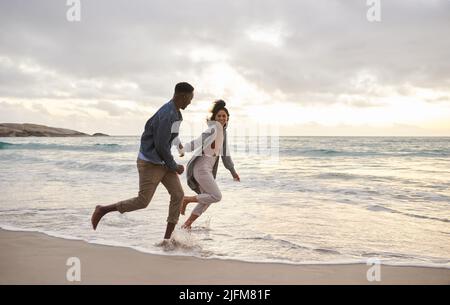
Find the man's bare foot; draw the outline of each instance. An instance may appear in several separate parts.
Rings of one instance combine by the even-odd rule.
[[[98,205],[95,209],[92,215],[91,220],[92,225],[94,230],[96,230],[98,224],[102,217],[106,214],[103,209],[102,206]]]
[[[170,251],[175,249],[175,243],[170,239],[165,239],[161,242],[156,244],[156,246],[161,247],[162,247],[164,251]]]
[[[191,202],[191,197],[185,196],[183,199],[180,209],[180,213],[181,215],[185,215],[185,213],[187,206]]]

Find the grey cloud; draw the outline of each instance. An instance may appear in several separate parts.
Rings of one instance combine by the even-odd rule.
[[[35,103],[32,105],[32,109],[43,114],[47,115],[51,115],[47,108],[43,105],[41,104]]]
[[[52,117],[41,105],[33,105],[31,109],[19,104],[12,103],[5,101],[0,101],[0,108],[3,111],[0,111],[0,122],[9,123],[16,123],[39,122],[45,122],[47,123],[51,121]],[[68,122],[64,123],[62,121],[59,123],[65,124]]]
[[[443,38],[450,35],[450,3],[446,1],[436,1],[434,6],[426,1],[382,1],[383,22],[374,24],[366,21],[364,12],[368,8],[360,4],[357,11],[351,4],[331,5],[328,11],[322,8],[311,13],[286,7],[285,19],[294,30],[292,36],[287,40],[285,48],[273,48],[248,42],[241,45],[242,50],[237,50],[235,54],[244,54],[244,56],[234,56],[235,64],[239,66],[249,78],[254,80],[263,88],[271,87],[296,96],[306,91],[341,93],[360,93],[365,92],[364,88],[356,89],[350,86],[349,80],[361,71],[368,71],[377,77],[381,85],[399,85],[407,83],[415,86],[437,88],[447,88],[450,83],[450,68],[445,50],[450,49],[450,41]],[[314,22],[309,14],[315,15],[319,19]],[[347,0],[346,3],[356,3]]]
[[[0,103],[0,122],[5,123],[32,123],[55,127],[72,129],[91,134],[99,132],[109,133],[113,135],[133,135],[140,131],[147,118],[145,114],[138,116],[128,116],[109,121],[107,125],[103,122],[93,122],[92,117],[82,108],[78,108],[68,112],[64,115],[55,116],[47,111],[45,106],[40,104],[33,104],[31,108],[23,105],[2,100]]]
[[[450,103],[450,95],[443,95],[433,98],[427,98],[426,101],[430,103]]]
[[[420,0],[403,0],[382,1],[382,23],[370,23],[366,21],[367,1],[273,1],[220,1],[199,0],[191,2],[181,1],[82,1],[81,23],[70,23],[64,18],[68,7],[63,0],[19,0],[0,2],[0,54],[16,61],[32,59],[45,69],[55,71],[56,75],[52,80],[47,77],[31,77],[11,68],[0,68],[0,96],[65,98],[58,95],[59,91],[69,92],[68,98],[105,99],[132,99],[147,105],[159,104],[171,94],[174,84],[202,74],[211,63],[207,61],[192,61],[188,53],[195,48],[212,47],[227,54],[227,62],[250,82],[269,94],[279,89],[290,101],[301,103],[336,103],[336,99],[323,96],[345,94],[377,94],[364,87],[355,88],[351,82],[362,70],[375,75],[380,86],[400,87],[406,85],[447,90],[450,85],[450,64],[447,53],[450,46],[450,2],[445,0],[430,1]],[[245,31],[254,26],[269,26],[277,23],[284,25],[287,35],[280,47],[250,40]],[[138,89],[117,89],[111,84],[123,81],[137,83]],[[103,82],[103,88],[93,87],[87,83],[92,80]],[[213,99],[209,94],[202,94],[200,87],[198,97]],[[78,82],[79,86],[71,87],[71,82]]]
[[[101,102],[97,102],[97,104],[93,105],[96,109],[102,110],[106,112],[111,116],[121,116],[133,114],[139,114],[139,112],[130,109],[125,107],[118,106],[114,103],[105,101],[99,101]]]

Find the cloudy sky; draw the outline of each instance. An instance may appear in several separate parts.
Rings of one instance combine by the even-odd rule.
[[[413,135],[450,136],[450,0],[381,0],[381,22],[368,22],[366,13],[371,7],[363,0],[285,0],[232,0],[228,1],[196,0],[171,1],[81,0],[81,21],[72,23],[67,20],[68,7],[65,0],[0,0],[0,122],[27,122],[74,129],[88,133],[101,132],[117,135],[140,135],[146,121],[172,94],[174,85],[180,81],[188,81],[196,87],[193,103],[184,113],[185,125],[203,122],[212,101],[219,98],[225,99],[232,115],[230,126],[241,127],[249,123],[270,124],[279,128],[282,135]]]

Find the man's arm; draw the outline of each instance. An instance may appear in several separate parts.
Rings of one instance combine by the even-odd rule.
[[[172,142],[172,146],[176,146],[177,149],[180,157],[183,157],[185,153],[184,146],[182,144],[180,138],[179,140],[179,136],[177,136]]]
[[[155,136],[154,139],[155,143],[155,147],[158,154],[164,161],[168,168],[176,172],[178,166],[173,157],[171,153],[171,145],[170,141],[172,128],[172,124],[169,118],[158,118],[158,124],[155,124],[154,128],[154,132]]]

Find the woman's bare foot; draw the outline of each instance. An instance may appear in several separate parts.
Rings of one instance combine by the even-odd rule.
[[[91,220],[92,225],[94,230],[96,230],[98,224],[102,217],[106,214],[102,207],[103,206],[97,205],[92,215]]]
[[[186,223],[184,224],[183,224],[181,228],[185,230],[186,230],[190,231],[191,229],[191,225],[187,225]]]
[[[190,216],[182,226],[182,229],[191,230],[191,226],[193,223],[199,216],[194,214],[191,214]]]
[[[180,209],[180,213],[181,215],[185,215],[185,212],[188,204],[192,202],[196,199],[196,196],[184,196]]]

